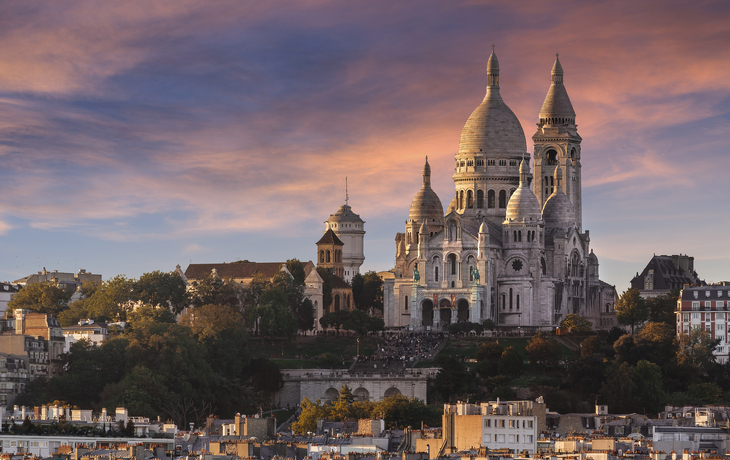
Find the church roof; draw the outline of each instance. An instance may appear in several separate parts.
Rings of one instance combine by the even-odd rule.
[[[574,119],[575,113],[563,82],[563,70],[558,57],[556,57],[555,63],[551,72],[551,84],[539,114],[539,118],[547,118],[562,117]]]
[[[542,212],[542,218],[545,222],[545,226],[557,226],[575,224],[575,214],[574,207],[569,198],[563,191],[561,184],[562,182],[562,170],[559,165],[555,168],[554,179],[555,187],[552,194],[548,198],[544,205]]]
[[[345,245],[337,236],[332,229],[328,229],[324,234],[322,238],[316,243],[317,245],[322,244],[326,244]]]
[[[329,219],[325,222],[347,222],[364,223],[360,216],[354,213],[349,205],[345,204],[340,207],[336,213],[330,215]]]
[[[650,270],[654,270],[653,275],[653,290],[664,290],[679,289],[685,284],[704,284],[693,268],[693,258],[685,255],[675,255],[671,256],[663,255],[658,256],[654,255],[643,271],[631,280],[631,287],[644,291],[644,280]]]
[[[459,148],[459,154],[466,154],[481,153],[502,155],[507,154],[523,155],[527,151],[524,131],[518,119],[508,106],[503,101],[499,92],[498,78],[499,68],[496,56],[493,52],[488,62],[487,72],[489,81],[485,97],[481,104],[475,109],[466,122],[462,131]]]
[[[338,276],[333,273],[331,275],[330,281],[330,285],[332,289],[350,289],[351,287],[348,283]]]
[[[249,262],[234,262],[232,263],[189,264],[185,272],[185,277],[190,280],[206,278],[215,269],[219,277],[236,279],[251,278],[258,275],[262,275],[270,279],[279,272],[285,264],[284,262],[263,263]]]
[[[422,187],[413,199],[409,212],[409,220],[419,221],[423,222],[426,221],[433,222],[442,220],[444,215],[442,203],[435,192],[432,189],[430,185],[430,166],[426,160],[423,171],[423,183]]]
[[[527,183],[527,174],[529,174],[529,168],[523,158],[520,168],[520,184],[517,190],[512,194],[507,205],[506,212],[505,221],[514,221],[523,222],[536,221],[540,220],[541,211],[539,203],[536,196]]]

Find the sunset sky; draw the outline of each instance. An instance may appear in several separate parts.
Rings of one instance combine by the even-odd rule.
[[[576,113],[582,144],[584,229],[590,230],[591,245],[599,259],[601,277],[622,292],[655,253],[694,255],[696,271],[710,283],[730,278],[730,2],[724,1],[416,1],[76,1],[58,2],[2,1],[0,12],[0,280],[11,281],[43,269],[75,272],[82,267],[107,279],[121,273],[133,278],[152,270],[172,271],[177,264],[249,261],[313,260],[325,221],[344,201],[347,176],[351,206],[366,222],[364,271],[393,268],[396,232],[403,231],[411,200],[420,187],[423,159],[428,154],[434,187],[446,209],[453,193],[453,160],[463,123],[485,95],[487,59],[493,43],[499,60],[501,95],[522,123],[530,153],[538,112],[550,84],[550,71],[557,52],[565,71],[565,84]]]

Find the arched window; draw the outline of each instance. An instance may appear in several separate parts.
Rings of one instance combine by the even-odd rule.
[[[349,310],[350,310],[350,301],[351,299],[349,293],[346,297],[346,309]],[[518,307],[519,309],[519,306]]]
[[[469,209],[473,208],[473,194],[472,190],[468,190],[467,193],[467,205]]]
[[[513,231],[513,242],[517,242],[518,241],[517,238],[517,231],[515,231],[517,230]]]
[[[449,241],[455,241],[457,238],[457,231],[456,224],[454,221],[450,221],[449,226]]]
[[[469,271],[469,279],[470,281],[474,281],[473,272],[474,263],[474,259],[473,256],[469,256],[467,260],[467,264]]]
[[[434,268],[434,279],[437,283],[439,280],[439,268],[440,267],[436,266]]]
[[[518,232],[518,242],[522,242],[521,231],[520,229]]]
[[[408,311],[409,304],[408,300],[408,296],[406,294],[405,298],[404,309],[406,311]]]
[[[324,263],[325,261],[324,250],[320,250],[319,253],[320,263]]]
[[[448,257],[450,268],[451,274],[454,275],[456,274],[456,263],[457,265],[456,259],[456,255],[451,253]]]
[[[509,290],[510,297],[509,295],[509,310],[511,311],[513,308],[513,290],[511,287]]]
[[[516,310],[519,310],[520,308],[520,296],[518,293],[516,296]]]
[[[477,193],[477,208],[484,208],[484,194],[483,190],[478,190]]]
[[[545,274],[546,276],[546,262],[544,258],[542,258],[541,261],[541,267],[543,277]]]
[[[459,209],[464,209],[464,191],[462,190],[459,195]]]
[[[328,249],[326,252],[326,261],[328,264],[331,260],[330,256],[330,252]]]
[[[502,209],[506,208],[506,192],[505,190],[501,190],[499,193],[499,208]]]
[[[340,298],[339,294],[336,294],[334,298],[334,311],[339,311],[340,309]]]
[[[488,208],[492,209],[495,208],[495,191],[493,190],[489,190],[488,193]]]
[[[502,309],[505,310],[506,308],[506,296],[503,292],[502,297]]]

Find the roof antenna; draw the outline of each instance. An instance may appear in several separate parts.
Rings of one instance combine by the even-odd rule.
[[[492,53],[494,54],[495,45],[494,44],[490,45],[492,46]]]
[[[346,205],[349,205],[349,197],[347,183],[347,176],[346,178]]]

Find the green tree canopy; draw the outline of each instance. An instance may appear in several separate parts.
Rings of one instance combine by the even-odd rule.
[[[649,312],[646,302],[641,296],[639,290],[634,288],[630,288],[621,295],[616,304],[615,308],[617,319],[620,324],[630,326],[632,335],[634,332],[634,328],[647,320]]]
[[[510,346],[505,349],[498,362],[498,369],[500,374],[502,374],[515,377],[520,375],[523,365],[524,360],[518,351],[514,348]]]
[[[305,285],[306,272],[305,274],[304,264],[295,258],[286,261],[287,270],[288,270],[297,284],[301,285]]]
[[[352,285],[353,299],[358,309],[368,311],[371,307],[383,311],[383,282],[376,272],[372,271],[367,271],[365,275],[357,274],[352,278]]]
[[[586,319],[576,314],[569,314],[560,322],[560,327],[569,328],[571,332],[576,333],[582,333],[591,332],[593,324]]]
[[[19,309],[25,309],[33,312],[49,314],[55,317],[68,308],[67,303],[73,293],[73,290],[65,290],[59,287],[55,282],[45,281],[40,283],[35,283],[27,285],[18,292],[8,304],[8,310]]]
[[[190,300],[187,292],[187,286],[185,282],[179,274],[175,272],[168,272],[154,271],[152,272],[143,274],[138,280],[134,282],[133,291],[133,297],[142,303],[169,308],[178,313],[190,304]]]
[[[648,314],[648,318],[649,322],[662,323],[675,327],[676,322],[675,310],[679,296],[679,289],[675,289],[668,294],[664,294],[646,299]]]
[[[542,366],[544,372],[546,366],[556,363],[558,359],[558,344],[551,339],[546,337],[540,332],[529,340],[526,350],[531,361]]]

